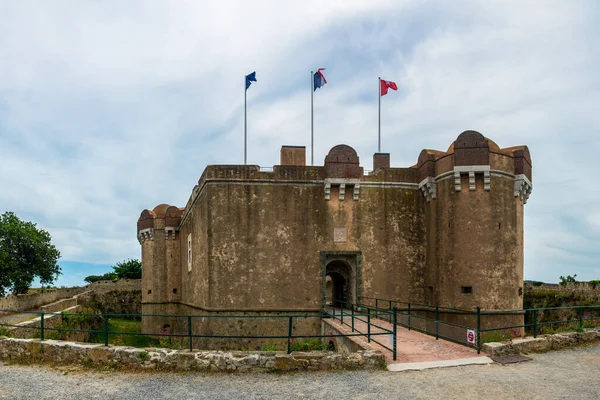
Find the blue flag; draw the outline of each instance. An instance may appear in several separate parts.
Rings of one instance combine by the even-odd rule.
[[[246,91],[250,86],[252,81],[253,82],[257,82],[256,76],[256,72],[255,71],[245,76],[246,82]]]

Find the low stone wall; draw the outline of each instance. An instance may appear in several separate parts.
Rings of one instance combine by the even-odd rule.
[[[70,298],[60,300],[56,302],[52,303],[39,307],[40,311],[48,312],[52,312],[61,311],[73,307],[77,305],[77,298],[78,296]]]
[[[87,290],[94,290],[95,293],[100,293],[114,291],[122,291],[137,290],[141,291],[141,279],[120,279],[117,281],[98,281],[91,284],[87,286]]]
[[[535,285],[530,282],[525,282],[525,289],[535,291],[546,291],[569,292],[593,292],[600,295],[600,285],[593,285],[587,282],[583,282],[567,283],[564,285],[557,284],[543,283],[540,285]]]
[[[42,306],[66,298],[70,298],[76,295],[84,292],[88,290],[86,286],[81,288],[49,290],[35,294],[17,295],[10,295],[0,298],[0,310],[9,310],[20,311],[37,310]]]
[[[336,351],[344,354],[356,352],[363,350],[366,350],[366,346],[359,341],[358,337],[346,336],[342,336],[336,337],[332,336],[332,337],[325,339],[332,343]],[[345,332],[341,332],[339,328],[332,322],[326,319],[321,319],[321,336],[327,336],[332,335],[345,334]],[[377,340],[381,341],[383,336],[374,336]]]
[[[81,365],[131,370],[162,370],[179,371],[183,370],[213,372],[263,372],[296,371],[350,370],[363,369],[370,370],[385,369],[384,357],[380,352],[362,351],[345,355],[331,352],[296,352],[288,355],[283,352],[253,352],[185,351],[165,349],[142,349],[118,346],[105,346],[97,344],[84,344],[72,342],[48,340],[43,342],[36,339],[20,339],[0,337],[0,360],[15,362],[42,362],[57,365]]]
[[[14,338],[40,338],[41,317],[38,317],[31,320],[17,324],[17,326],[9,328],[9,335]],[[62,314],[59,312],[55,312],[44,315],[44,325],[45,329],[52,328],[56,328],[62,321]],[[46,333],[50,332],[48,329]]]
[[[495,342],[483,344],[482,351],[492,356],[500,356],[525,353],[540,352],[545,352],[551,350],[557,350],[592,342],[596,342],[600,340],[600,328],[585,329],[583,332],[567,332],[548,335],[541,335],[536,338],[529,337],[518,339],[514,339],[509,342]]]
[[[87,292],[77,296],[77,304],[89,308],[93,309],[106,314],[140,314],[142,310],[141,307],[141,290],[137,289],[129,289],[123,288],[116,290],[105,291],[103,287],[99,292],[95,288]]]

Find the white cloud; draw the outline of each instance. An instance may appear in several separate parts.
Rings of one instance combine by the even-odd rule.
[[[206,163],[240,163],[242,156],[243,75],[256,69],[259,82],[248,91],[249,161],[266,166],[277,164],[280,144],[310,145],[309,70],[325,66],[329,84],[315,94],[315,162],[321,164],[329,148],[342,141],[356,148],[367,170],[377,142],[377,76],[397,81],[400,90],[383,98],[383,150],[391,152],[393,166],[413,166],[422,147],[444,150],[463,129],[478,129],[503,147],[525,143],[531,148],[534,165],[534,192],[526,208],[526,279],[555,280],[561,275],[576,273],[583,279],[600,278],[600,252],[593,248],[598,239],[599,192],[593,184],[597,168],[600,90],[597,14],[593,2],[518,2],[331,1],[298,2],[261,1],[177,2],[4,2],[0,6],[0,187],[0,210],[10,209],[50,230],[65,259],[107,264],[139,254],[134,225],[141,210],[164,202],[183,206]]]

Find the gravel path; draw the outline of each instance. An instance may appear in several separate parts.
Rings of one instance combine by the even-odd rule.
[[[600,345],[590,347],[533,355],[534,361],[504,366],[497,364],[481,366],[469,366],[406,372],[350,372],[284,375],[280,374],[235,375],[221,374],[205,374],[89,372],[64,368],[59,369],[34,366],[0,365],[0,399],[103,399],[147,400],[156,399],[363,399],[421,399],[425,398],[464,399],[600,399]]]

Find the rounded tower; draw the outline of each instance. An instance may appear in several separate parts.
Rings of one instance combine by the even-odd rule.
[[[523,304],[523,207],[531,191],[531,161],[527,147],[523,146],[502,149],[494,142],[475,131],[465,131],[459,135],[446,152],[423,150],[418,163],[420,187],[427,200],[426,206],[428,285],[431,303],[441,306],[465,309],[472,309],[478,306],[485,310],[521,309]]]

